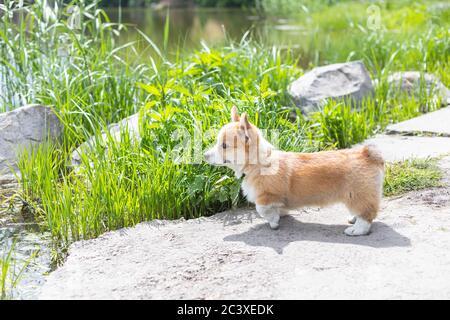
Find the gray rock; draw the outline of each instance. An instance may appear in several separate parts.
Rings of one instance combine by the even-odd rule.
[[[140,141],[141,137],[139,131],[139,113],[137,113],[124,119],[117,123],[112,124],[108,126],[109,134],[117,141],[119,141],[121,136],[121,132],[127,130],[128,133],[131,139],[135,139],[136,141]],[[87,152],[93,148],[98,141],[104,143],[108,140],[108,133],[102,133],[101,137],[94,136],[78,147],[72,154],[71,165],[75,168],[80,166],[82,162],[81,158],[81,154]]]
[[[4,113],[0,114],[0,174],[3,178],[0,181],[11,181],[12,174],[11,167],[14,171],[18,171],[17,162],[19,153],[25,150],[31,150],[31,148],[49,140],[58,140],[62,134],[63,126],[59,119],[49,107],[38,105],[29,105]]]
[[[342,63],[329,65],[316,68],[306,73],[292,83],[288,90],[289,94],[304,114],[311,112],[320,110],[323,105],[330,99],[338,100],[347,99],[351,99],[354,107],[358,107],[363,99],[370,97],[374,95],[374,90],[370,76],[362,61],[353,61],[355,62]]]
[[[19,187],[19,185],[15,175],[13,174],[0,175],[0,201],[2,200],[2,196],[8,196],[14,194],[14,193]],[[19,176],[20,176],[20,173],[15,173]],[[0,224],[1,226],[1,221]]]
[[[435,75],[426,73],[422,73],[418,71],[409,71],[405,72],[397,72],[387,77],[387,82],[390,88],[396,91],[396,89],[406,92],[411,95],[416,95],[417,97],[421,87],[425,88],[429,96],[434,96],[437,98],[441,99],[441,103],[444,105],[450,104],[450,91]]]

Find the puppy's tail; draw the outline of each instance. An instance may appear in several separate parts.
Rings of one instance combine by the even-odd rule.
[[[369,160],[370,161],[378,165],[383,169],[384,168],[384,164],[385,162],[381,154],[381,153],[377,147],[373,145],[367,145],[362,148],[362,152]]]

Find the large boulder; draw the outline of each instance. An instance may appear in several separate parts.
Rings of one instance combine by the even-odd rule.
[[[306,73],[291,84],[288,90],[289,95],[292,97],[297,106],[301,109],[304,114],[320,110],[329,99],[338,100],[351,100],[354,107],[359,107],[362,100],[374,96],[374,90],[370,76],[365,66],[362,61],[354,61],[352,62],[333,64],[316,68]]]
[[[121,136],[122,132],[127,132],[132,140],[140,141],[139,122],[140,115],[137,113],[124,119],[117,123],[112,124],[108,126],[109,134],[115,141],[120,141]],[[87,152],[93,148],[98,141],[105,144],[108,139],[108,134],[105,132],[99,137],[94,136],[78,147],[72,154],[71,165],[75,168],[80,166],[82,162],[81,158],[81,154]]]
[[[446,105],[450,104],[450,91],[435,75],[427,73],[422,73],[418,71],[408,71],[406,72],[397,72],[388,76],[387,81],[389,88],[395,92],[399,90],[418,97],[421,90],[425,89],[428,95],[428,96],[440,99],[442,105]]]
[[[11,168],[15,171],[18,170],[17,166],[18,156],[20,152],[27,151],[36,146],[49,140],[58,140],[62,134],[63,126],[56,114],[48,107],[40,105],[28,105],[9,112],[0,114],[0,184],[5,183],[10,183],[14,180]]]

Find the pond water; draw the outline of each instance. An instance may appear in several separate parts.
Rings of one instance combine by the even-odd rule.
[[[268,45],[275,45],[281,47],[299,48],[299,41],[304,38],[308,31],[300,24],[306,17],[299,14],[294,17],[263,15],[254,11],[228,8],[193,8],[172,9],[168,11],[164,10],[154,10],[150,8],[126,8],[120,10],[116,8],[107,8],[106,11],[112,21],[125,23],[129,26],[128,30],[121,35],[123,42],[135,40],[137,36],[136,27],[143,31],[159,48],[163,48],[165,28],[168,19],[169,28],[167,49],[169,53],[175,53],[181,48],[185,51],[191,51],[201,48],[201,41],[205,42],[209,46],[226,44],[229,39],[240,41],[245,33],[250,30],[251,34],[262,42]]]
[[[4,227],[0,227],[0,257],[5,257],[8,253],[12,246],[14,246],[12,253],[12,261],[9,267],[8,276],[14,275],[12,279],[14,281],[19,277],[19,284],[13,288],[10,281],[6,281],[6,291],[8,299],[34,299],[38,298],[41,286],[45,283],[45,274],[50,272],[52,263],[51,258],[51,240],[49,234],[41,231],[37,225],[32,223],[27,224],[21,223],[16,224],[10,224]]]
[[[6,260],[7,255],[11,252],[11,257],[7,273],[8,279],[5,284],[6,286],[6,298],[11,299],[37,299],[42,285],[45,281],[45,274],[51,270],[52,261],[51,246],[51,239],[49,233],[41,230],[39,226],[31,219],[26,219],[18,209],[21,206],[17,203],[13,206],[5,205],[0,203],[0,259]],[[11,285],[11,280],[15,282],[16,278],[20,280],[17,286]],[[0,200],[2,200],[1,193]]]

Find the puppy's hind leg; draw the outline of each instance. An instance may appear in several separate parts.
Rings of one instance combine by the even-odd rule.
[[[371,225],[371,223],[363,218],[359,216],[354,218],[356,218],[355,224],[345,229],[344,233],[349,236],[356,236],[365,235],[369,233]]]
[[[361,200],[351,203],[347,203],[347,207],[353,215],[353,219],[349,219],[349,223],[353,223],[353,225],[345,229],[344,234],[351,236],[356,236],[365,235],[370,232],[371,223],[375,218],[377,214],[379,206],[378,201],[365,201]]]
[[[257,211],[260,216],[268,221],[271,229],[276,230],[274,229],[278,229],[279,225],[280,215],[280,211],[279,213],[280,208],[277,206],[272,204],[270,205],[258,205],[257,203],[256,208]]]

